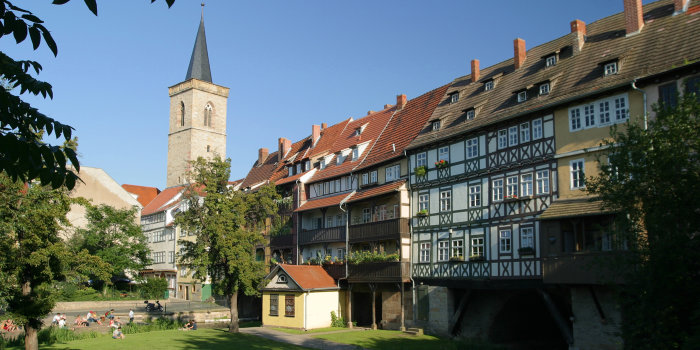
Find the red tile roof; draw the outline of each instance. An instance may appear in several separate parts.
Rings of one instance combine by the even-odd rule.
[[[388,183],[375,187],[370,188],[360,191],[356,192],[347,202],[354,202],[377,196],[388,193],[397,191],[401,189],[401,186],[405,188],[405,184],[406,180],[402,180],[394,182]]]
[[[352,194],[352,192],[348,193],[345,193],[328,197],[319,198],[319,199],[310,200],[306,202],[293,211],[297,212],[310,210],[318,208],[326,207],[340,204],[341,201]]]
[[[128,192],[135,195],[138,202],[145,208],[160,192],[159,188],[153,187],[141,186],[135,185],[123,184],[122,187]]]
[[[296,265],[280,264],[279,267],[287,273],[289,277],[300,286],[304,290],[322,289],[333,288],[338,288],[334,280],[321,266],[315,265]]]
[[[161,192],[143,209],[141,214],[142,216],[160,212],[169,208],[174,204],[169,203],[173,198],[186,188],[183,186],[173,186],[175,187],[166,188]]]
[[[292,176],[283,178],[280,180],[275,181],[275,185],[280,185],[288,183],[293,182],[300,178],[309,172],[303,172]]]

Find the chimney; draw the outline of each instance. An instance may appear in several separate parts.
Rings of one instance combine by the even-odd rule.
[[[269,154],[269,150],[266,148],[261,148],[259,149],[258,160],[258,166],[262,165],[264,163],[267,158]]]
[[[471,60],[471,83],[476,82],[479,80],[480,76],[480,70],[479,63],[480,63],[478,59],[475,59]]]
[[[514,63],[515,69],[519,69],[523,64],[526,58],[526,49],[525,42],[523,39],[517,38],[514,41]]]
[[[321,126],[319,125],[312,125],[312,135],[311,133],[312,139],[311,138],[312,144],[312,146],[315,145],[315,144],[320,136],[321,128]]]
[[[376,112],[372,110],[371,111],[370,109],[367,113],[367,115],[371,115],[372,114]]]
[[[571,33],[575,33],[574,44],[574,52],[577,53],[581,51],[583,46],[585,42],[586,34],[586,25],[583,21],[576,19],[570,23]]]
[[[321,126],[321,130],[323,130],[327,128],[327,123],[322,123]]]
[[[385,104],[384,107],[385,110],[392,107],[392,105],[390,104]]]
[[[642,0],[623,0],[624,4],[624,13],[626,30],[626,34],[628,35],[636,33],[640,31],[644,25],[643,17]]]
[[[291,148],[291,141],[288,139],[281,137],[283,138],[279,138],[278,143],[278,162],[281,162],[284,157],[286,154]]]
[[[688,3],[688,0],[674,0],[674,5],[675,13],[680,13],[685,11]]]
[[[400,94],[402,95],[397,95],[397,101],[396,105],[397,109],[398,110],[402,109],[406,104],[407,102],[407,98],[405,94]]]

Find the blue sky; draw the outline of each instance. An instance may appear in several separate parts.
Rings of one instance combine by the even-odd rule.
[[[256,159],[260,146],[274,150],[279,136],[296,141],[310,134],[312,124],[333,124],[349,117],[357,118],[395,102],[397,94],[406,94],[409,99],[470,73],[470,59],[479,58],[482,69],[513,56],[513,38],[524,38],[528,49],[567,34],[571,20],[580,19],[587,23],[622,11],[623,0],[560,1],[556,0],[453,1],[375,0],[336,1],[332,0],[264,1],[207,0],[204,15],[213,83],[229,87],[227,156],[232,159],[231,179],[243,178]],[[168,87],[184,81],[200,17],[200,1],[179,0],[168,10],[164,0],[152,4],[147,0],[98,0],[99,16],[93,16],[81,0],[58,6],[45,1],[16,2],[44,20],[59,46],[58,58],[53,56],[45,45],[33,52],[29,40],[17,46],[11,36],[0,38],[1,50],[13,58],[39,61],[45,68],[37,78],[52,83],[55,99],[25,98],[42,112],[76,128],[82,165],[104,168],[117,182],[165,188],[169,102]]]

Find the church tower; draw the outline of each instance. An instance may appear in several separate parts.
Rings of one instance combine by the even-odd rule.
[[[189,166],[189,162],[199,157],[212,158],[216,155],[226,158],[226,129],[228,88],[212,83],[203,19],[203,15],[199,26],[186,77],[184,81],[169,88],[170,104],[168,146],[167,175],[166,188],[187,183],[187,173]]]

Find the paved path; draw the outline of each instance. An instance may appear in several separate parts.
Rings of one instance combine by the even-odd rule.
[[[266,338],[280,342],[292,344],[308,348],[317,349],[361,350],[362,348],[358,346],[343,344],[321,339],[312,338],[312,336],[322,334],[324,333],[295,334],[291,334],[274,330],[269,328],[259,327],[251,327],[247,328],[240,328],[240,332]],[[337,333],[335,332],[326,332],[329,333]],[[337,331],[341,333],[345,331]],[[357,331],[355,330],[347,330],[350,331]]]

